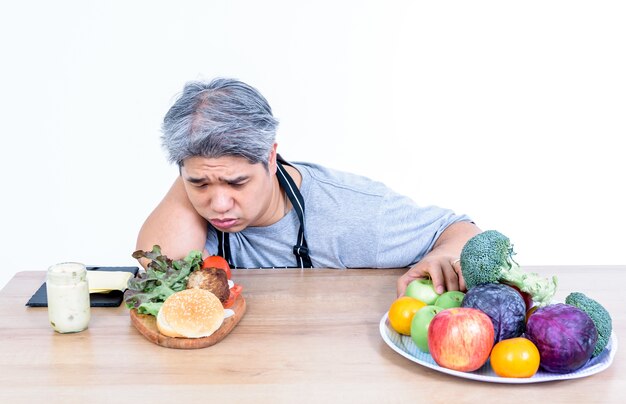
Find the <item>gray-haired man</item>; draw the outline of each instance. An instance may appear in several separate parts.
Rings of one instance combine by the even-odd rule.
[[[465,242],[480,231],[467,217],[439,207],[421,207],[407,197],[397,194],[382,184],[363,177],[330,169],[311,163],[287,163],[277,153],[275,138],[277,122],[266,99],[253,87],[233,79],[216,79],[211,82],[188,82],[181,95],[164,117],[162,141],[171,161],[179,165],[180,175],[164,198],[147,219],[139,234],[137,248],[148,250],[155,244],[161,245],[164,253],[173,258],[180,258],[193,249],[224,256],[233,266],[245,268],[274,267],[388,268],[410,267],[398,281],[398,295],[402,294],[410,280],[430,276],[439,292],[465,288],[457,260]]]

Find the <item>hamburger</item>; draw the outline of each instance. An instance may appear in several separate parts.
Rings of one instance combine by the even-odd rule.
[[[166,299],[158,313],[156,322],[158,331],[165,336],[184,338],[199,338],[206,337],[211,335],[220,328],[224,320],[224,308],[219,298],[213,293],[205,289],[195,288],[181,290],[171,295]]]

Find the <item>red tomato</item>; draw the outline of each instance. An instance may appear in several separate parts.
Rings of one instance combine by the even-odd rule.
[[[230,295],[229,297],[223,305],[225,309],[226,308],[232,307],[234,303],[237,298],[241,293],[242,289],[243,289],[241,285],[237,284],[233,284],[235,285],[230,289]]]
[[[221,256],[214,255],[208,257],[203,261],[202,268],[214,268],[221,269],[225,271],[227,275],[227,279],[231,279],[231,270],[227,261]]]

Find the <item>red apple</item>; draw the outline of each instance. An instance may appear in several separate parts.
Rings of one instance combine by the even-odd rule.
[[[492,321],[486,314],[477,309],[460,307],[443,310],[432,319],[428,330],[428,345],[430,353],[436,363],[440,366],[450,369],[466,372],[477,370],[487,361],[494,343],[494,330]]]

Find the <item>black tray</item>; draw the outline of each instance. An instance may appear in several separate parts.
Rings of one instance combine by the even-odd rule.
[[[117,290],[115,290],[108,293],[90,293],[90,303],[91,307],[119,307],[123,300],[124,292]],[[46,283],[44,282],[26,304],[26,306],[35,307],[47,307],[47,300]],[[135,276],[137,275],[139,268],[137,267],[105,267],[91,266],[86,268],[87,270],[100,271],[120,271],[131,272]]]

